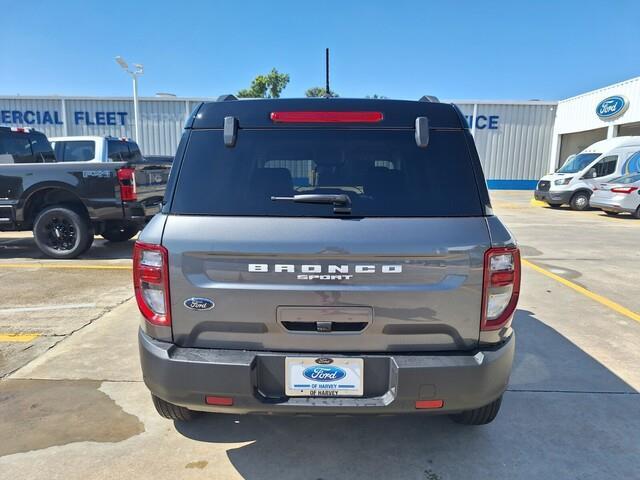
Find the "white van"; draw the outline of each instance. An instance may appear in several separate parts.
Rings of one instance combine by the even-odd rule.
[[[554,173],[546,175],[538,182],[534,195],[535,199],[544,201],[552,207],[557,208],[564,204],[569,204],[573,210],[586,210],[589,206],[589,199],[595,187],[599,184],[627,173],[632,173],[639,168],[636,162],[630,162],[630,157],[640,149],[640,136],[625,136],[611,138],[597,142],[585,149],[577,155],[568,158],[561,168]]]

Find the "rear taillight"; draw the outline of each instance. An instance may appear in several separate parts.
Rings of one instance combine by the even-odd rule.
[[[520,289],[520,251],[514,247],[490,248],[485,254],[484,259],[483,300],[481,330],[496,330],[502,328],[511,318],[516,307]]]
[[[168,253],[165,247],[159,245],[136,242],[134,247],[133,260],[133,277],[136,300],[141,313],[149,323],[161,326],[171,326],[171,320],[169,298],[168,259]]]
[[[270,116],[271,120],[275,123],[376,123],[383,120],[383,113],[374,111],[282,111],[280,112],[272,112]]]
[[[637,190],[638,190],[638,187],[617,187],[611,189],[611,192],[618,193],[628,194],[632,193]]]
[[[120,187],[120,196],[122,201],[135,201],[137,197],[135,178],[135,169],[126,167],[124,168],[120,168],[117,172],[117,176]]]

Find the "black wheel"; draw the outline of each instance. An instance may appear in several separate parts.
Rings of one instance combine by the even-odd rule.
[[[110,225],[101,233],[102,237],[111,242],[121,242],[129,240],[133,237],[139,232],[139,228],[135,225],[131,224],[116,224]]]
[[[488,405],[475,409],[466,411],[456,414],[450,416],[454,422],[466,425],[484,425],[493,421],[497,415],[501,406],[502,396],[500,397]]]
[[[619,212],[609,211],[604,211],[606,215],[611,216],[617,216]]]
[[[195,412],[184,407],[178,406],[165,401],[154,395],[152,395],[152,400],[157,411],[162,417],[173,420],[184,421],[190,421],[194,419],[198,416],[198,412]]]
[[[583,211],[589,209],[589,199],[590,195],[585,192],[576,192],[571,199],[570,203],[571,209],[579,211]]]
[[[550,208],[557,209],[559,209],[561,206],[561,204],[548,204]]]
[[[632,215],[634,218],[639,219],[640,219],[640,206],[638,206],[638,207]]]
[[[70,206],[59,205],[46,208],[37,215],[33,228],[34,239],[39,249],[47,256],[59,259],[70,259],[78,257],[89,248],[93,240],[93,230],[89,219],[78,210]]]

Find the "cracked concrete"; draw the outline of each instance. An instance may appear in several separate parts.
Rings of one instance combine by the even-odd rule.
[[[0,378],[4,377],[55,346],[67,337],[89,325],[132,297],[130,285],[130,253],[133,241],[114,246],[97,237],[95,241],[96,247],[90,250],[91,255],[97,255],[102,264],[122,266],[123,270],[85,270],[74,268],[59,268],[64,266],[75,267],[90,264],[95,266],[95,261],[86,259],[65,261],[41,260],[42,255],[37,249],[29,232],[0,233],[4,239],[0,241],[0,282],[3,301],[0,307],[0,334],[30,333],[39,334],[38,338],[29,344],[0,342]],[[50,264],[57,268],[45,268]]]

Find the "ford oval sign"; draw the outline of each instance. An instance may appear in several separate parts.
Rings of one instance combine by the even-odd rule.
[[[606,120],[615,118],[623,114],[629,106],[629,101],[623,96],[617,95],[606,98],[599,103],[596,108],[596,112],[599,118]]]
[[[313,366],[306,368],[303,372],[303,376],[308,379],[313,381],[320,382],[330,382],[342,379],[346,376],[346,372],[341,368],[334,366]]]
[[[188,299],[184,301],[184,306],[189,309],[199,311],[204,311],[213,309],[215,307],[215,303],[211,299],[194,297]]]

